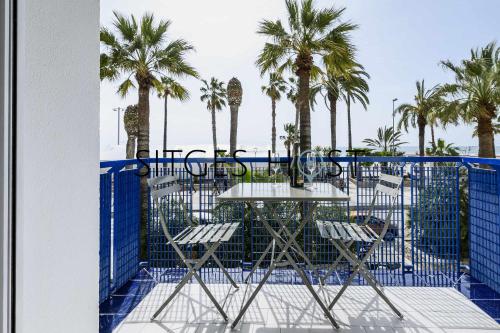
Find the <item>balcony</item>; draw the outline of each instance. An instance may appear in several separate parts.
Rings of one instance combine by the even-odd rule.
[[[405,316],[403,321],[398,319],[359,275],[332,312],[342,331],[363,332],[423,331],[428,332],[461,332],[498,331],[500,319],[500,223],[499,216],[500,162],[496,160],[458,157],[434,158],[400,157],[340,157],[335,160],[342,168],[339,176],[339,167],[331,163],[323,163],[322,171],[315,181],[332,184],[350,195],[351,201],[341,204],[322,205],[317,213],[335,220],[359,222],[364,218],[380,172],[404,176],[404,182],[385,242],[370,258],[367,265]],[[149,209],[146,233],[146,256],[140,260],[140,178],[136,175],[137,161],[101,161],[100,210],[100,332],[217,332],[231,329],[219,315],[194,279],[161,314],[155,322],[150,322],[150,317],[172,290],[186,271],[171,247],[167,245],[153,210]],[[230,321],[236,317],[243,301],[261,280],[270,261],[265,259],[248,284],[243,283],[253,266],[271,240],[256,217],[242,204],[219,204],[214,198],[238,182],[258,183],[275,180],[268,172],[267,158],[241,158],[248,169],[246,176],[234,176],[234,160],[222,159],[217,169],[213,169],[213,160],[201,158],[186,159],[186,166],[196,174],[207,164],[207,175],[193,176],[186,171],[184,159],[149,160],[152,174],[176,173],[180,178],[181,194],[189,209],[189,214],[201,224],[232,220],[241,221],[237,236],[217,250],[218,256],[240,288],[227,294],[230,288],[228,281],[212,261],[198,272],[229,315]],[[273,272],[270,279],[247,312],[237,330],[271,332],[286,330],[305,332],[314,329],[331,331],[331,327],[293,269],[282,267]],[[333,246],[321,238],[315,225],[310,224],[297,238],[321,275],[339,255]],[[345,262],[321,286],[312,269],[304,267],[310,281],[322,297],[331,300],[353,267]],[[169,217],[171,234],[182,231],[174,201]],[[284,181],[288,160],[282,159],[281,171],[276,181]],[[383,201],[375,206],[375,216],[388,210]],[[201,249],[193,248],[189,254],[194,258],[200,257]]]

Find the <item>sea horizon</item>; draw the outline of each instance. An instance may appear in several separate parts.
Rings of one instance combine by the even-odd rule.
[[[194,157],[209,157],[213,148],[211,144],[202,144],[198,145],[175,145],[167,149],[182,150],[182,154],[176,153],[175,157],[184,156],[190,151],[195,150],[205,150],[207,154],[199,153],[194,153],[189,156]],[[121,145],[108,146],[101,150],[100,157],[101,161],[110,160],[120,160],[125,159],[125,144],[119,144]],[[246,150],[246,152],[239,152],[237,156],[244,157],[266,157],[271,148],[267,146],[238,145],[238,150]],[[477,156],[478,152],[478,146],[464,146],[456,145],[460,153],[460,156]],[[407,156],[418,156],[418,146],[401,146],[397,148]],[[150,147],[150,156],[155,156],[155,151],[158,150],[159,157],[162,155],[162,147]],[[286,149],[283,147],[277,150],[277,152],[280,156],[286,156],[287,154]],[[342,151],[342,156],[345,156],[346,147],[341,146],[336,148]],[[220,149],[229,151],[229,145],[219,145]],[[500,157],[500,146],[494,146],[498,157]],[[367,147],[359,147],[355,146],[354,148],[365,149],[374,149]]]

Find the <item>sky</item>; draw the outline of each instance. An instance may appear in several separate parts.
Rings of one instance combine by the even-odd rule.
[[[352,39],[358,50],[357,58],[371,76],[368,108],[366,112],[359,103],[351,106],[352,118],[353,145],[361,148],[363,139],[376,136],[377,128],[392,125],[392,98],[398,98],[397,103],[412,102],[416,91],[415,82],[424,78],[427,87],[453,80],[453,76],[439,66],[439,61],[448,59],[457,62],[469,56],[471,48],[481,47],[492,41],[500,39],[500,2],[495,0],[468,1],[464,0],[430,0],[408,1],[390,0],[368,1],[363,0],[339,1],[316,0],[316,7],[346,7],[342,20],[358,24],[360,28],[352,34]],[[281,0],[213,0],[209,1],[189,0],[178,1],[168,0],[102,0],[101,5],[101,26],[111,27],[114,11],[138,16],[151,11],[156,17],[173,21],[167,33],[169,39],[184,38],[194,45],[197,51],[186,57],[204,79],[215,77],[227,83],[234,76],[242,82],[243,100],[239,112],[238,145],[248,150],[256,147],[260,150],[269,149],[271,144],[271,100],[261,93],[261,86],[266,83],[268,77],[261,77],[254,63],[266,39],[255,32],[261,19],[285,19],[285,2]],[[201,82],[196,79],[182,79],[183,83],[192,95],[188,102],[168,101],[168,136],[169,148],[210,148],[212,143],[210,114],[200,99]],[[133,90],[125,99],[116,94],[118,82],[102,81],[101,85],[100,122],[101,159],[124,158],[126,135],[121,121],[121,143],[117,146],[117,113],[112,109],[137,103],[137,90]],[[319,99],[318,104],[312,114],[312,145],[330,146],[329,112]],[[150,97],[151,151],[162,148],[163,118],[163,101],[153,92]],[[477,138],[472,138],[472,126],[461,125],[436,131],[436,136],[460,146],[477,146]],[[277,105],[277,125],[278,137],[283,134],[283,125],[294,121],[295,107],[284,97]],[[217,114],[217,135],[219,145],[227,148],[229,144],[230,115],[228,108]],[[347,147],[347,118],[345,105],[339,102],[337,122],[337,146]],[[418,146],[418,132],[413,129],[403,136],[408,146]],[[426,142],[430,141],[430,133],[426,133]]]

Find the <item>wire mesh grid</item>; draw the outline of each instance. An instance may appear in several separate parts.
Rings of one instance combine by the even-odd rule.
[[[321,173],[316,177],[315,182],[332,184],[350,195],[352,200],[347,203],[319,203],[314,217],[333,221],[361,223],[365,220],[375,187],[381,173],[405,176],[408,180],[402,184],[401,194],[394,208],[390,226],[382,246],[373,253],[368,262],[368,266],[376,277],[385,285],[404,285],[407,267],[416,275],[415,282],[424,285],[435,284],[448,285],[459,272],[459,256],[458,181],[458,166],[428,166],[381,163],[341,163],[341,170],[336,164],[324,163]],[[229,242],[222,245],[216,253],[235,281],[242,282],[272,240],[269,234],[253,211],[242,203],[221,204],[216,201],[217,196],[239,182],[265,183],[287,182],[287,164],[282,162],[277,174],[269,170],[267,162],[246,162],[248,172],[241,176],[241,167],[228,163],[220,164],[216,170],[212,164],[207,164],[206,175],[191,175],[182,164],[152,170],[151,176],[175,172],[182,187],[180,193],[161,200],[160,205],[167,215],[169,230],[174,237],[186,227],[184,215],[178,200],[180,195],[187,206],[189,218],[198,224],[233,222],[240,221],[240,228]],[[132,205],[132,199],[138,202],[139,182],[134,170],[124,172],[114,173],[113,200],[115,226],[113,272],[115,283],[125,281],[129,268],[137,267],[138,259],[130,259],[139,243],[131,238],[138,229],[139,204]],[[158,281],[167,282],[178,281],[187,271],[172,248],[168,246],[159,224],[158,207],[151,201],[148,228],[148,257],[149,271]],[[314,224],[308,224],[297,238],[304,251],[320,274],[324,274],[339,255],[331,243],[321,237]],[[375,231],[390,209],[389,199],[383,195],[376,200],[370,224]],[[219,269],[211,259],[200,272],[204,281],[216,283],[228,282]],[[274,271],[269,281],[279,283],[301,283],[300,278],[288,267]],[[344,260],[336,273],[327,279],[327,283],[341,283],[352,270],[351,266]],[[259,282],[270,263],[269,254],[252,277],[252,282]],[[200,258],[205,250],[200,245],[183,249],[190,258]],[[291,209],[291,205],[280,202],[273,206],[280,217],[285,218]],[[476,203],[480,213],[470,212],[479,219],[487,219],[492,212]],[[313,283],[318,283],[312,267],[306,267],[302,258],[297,258],[299,263],[303,265]],[[290,230],[294,231],[299,222],[300,215],[290,218]],[[128,242],[132,244],[129,249],[118,243],[126,240],[125,234],[129,235]],[[129,228],[135,223],[135,232],[124,232],[119,230]],[[307,213],[308,205],[301,205],[302,217]],[[367,249],[357,244],[358,255]],[[203,171],[203,165],[192,171],[198,174]],[[277,228],[277,222],[270,218],[271,225]],[[411,191],[410,199],[405,199],[405,193]],[[358,276],[357,283],[364,284],[364,280]],[[125,215],[138,216],[128,219]]]
[[[99,255],[99,303],[100,303],[107,299],[111,291],[111,243],[111,227],[112,181],[112,175],[108,173],[104,173],[100,175],[100,232]]]
[[[118,289],[137,273],[139,266],[139,240],[140,218],[140,179],[136,174],[137,170],[124,170],[113,174],[113,219],[112,223],[113,233],[113,274],[112,278],[113,282],[113,288]]]
[[[360,163],[354,168],[355,174],[350,176],[355,179],[356,189],[356,205],[351,216],[351,221],[358,223],[362,223],[367,220],[371,229],[378,233],[382,231],[386,217],[391,213],[389,226],[382,243],[375,250],[368,260],[367,265],[372,271],[373,274],[378,276],[379,280],[386,285],[400,285],[404,284],[404,272],[403,268],[405,264],[404,248],[405,240],[405,230],[403,209],[404,193],[404,181],[401,185],[400,194],[394,204],[388,195],[381,193],[376,197],[373,203],[373,209],[370,215],[369,209],[372,205],[372,200],[375,194],[375,187],[378,182],[381,173],[399,176],[404,174],[404,167],[396,164],[384,164],[374,165],[371,163]],[[358,255],[362,255],[366,250],[363,243],[357,243],[357,249]],[[360,278],[359,284],[367,283]]]
[[[413,283],[418,285],[449,286],[454,284],[459,274],[460,252],[459,234],[460,230],[459,217],[459,166],[448,166],[444,165],[430,166],[424,166],[419,164],[413,166],[410,176],[412,183],[410,224],[411,228],[413,270],[417,278]]]
[[[500,292],[500,249],[500,239],[499,202],[498,171],[490,169],[482,169],[473,167],[469,169],[469,210],[470,254],[470,272],[473,277],[485,283],[497,292]]]

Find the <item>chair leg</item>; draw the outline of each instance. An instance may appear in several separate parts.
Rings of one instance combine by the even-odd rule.
[[[341,252],[340,254],[335,261],[332,266],[320,280],[321,284],[325,286],[325,282],[329,275],[330,276],[334,272],[337,266],[340,262],[344,256]],[[351,245],[353,242],[354,241],[350,241],[347,245],[347,247],[351,246]],[[334,242],[331,238],[330,241]]]
[[[201,260],[205,259],[205,262],[210,256],[210,252],[207,252],[193,268],[189,263],[188,263],[184,261],[184,262],[188,269],[188,271],[181,280],[176,286],[173,292],[162,304],[153,315],[150,320],[154,320],[163,310],[174,298],[180,291],[183,287],[184,285],[188,283],[189,280],[197,269],[201,268]]]
[[[188,273],[186,274],[175,288],[174,292],[164,302],[152,316],[151,320],[154,320],[173,299],[188,282],[193,275],[197,280],[219,312],[220,312],[226,322],[228,320],[228,316],[224,311],[196,271],[201,268],[204,264],[214,253],[220,243],[214,243],[212,247],[200,258],[194,267],[187,261],[183,260],[184,263],[188,269]],[[180,251],[177,245],[173,242],[176,251]],[[183,253],[180,258],[184,258]]]
[[[239,287],[222,264],[218,258],[214,253],[212,256],[216,264],[217,264],[224,274],[228,279],[234,288],[238,289]],[[208,247],[205,243],[205,246],[208,250]]]
[[[207,295],[219,312],[223,317],[226,322],[228,321],[228,317],[222,307],[217,301],[204,282],[198,274],[197,272],[194,272],[193,275],[196,278],[200,285]]]
[[[341,252],[341,254],[334,264],[333,268],[330,270],[333,270],[340,259],[344,257],[354,265],[356,265],[359,263],[359,259],[349,250],[349,246],[354,242],[350,241],[347,245],[341,242],[337,243],[336,245],[334,240],[330,239],[334,246],[338,246],[337,245],[342,247],[344,252]],[[366,275],[362,275],[367,279],[371,279],[375,284],[381,286],[379,287],[383,287],[383,286],[380,282],[379,283],[373,275],[369,270],[365,270],[363,271],[367,274]]]
[[[396,314],[399,318],[403,319],[403,315],[401,313],[392,303],[383,292],[379,289],[374,281],[372,281],[372,275],[364,268],[364,264],[368,259],[371,255],[374,249],[379,246],[379,241],[373,244],[372,246],[361,260],[355,259],[355,255],[346,248],[345,249],[341,246],[346,246],[342,243],[334,242],[334,244],[341,253],[356,265],[353,271],[346,282],[344,284],[331,303],[328,308],[331,310],[336,303],[340,298],[347,288],[352,282],[354,278],[358,272],[364,276],[369,278],[367,280],[370,285],[389,306]]]
[[[345,244],[341,243],[342,244],[338,246],[342,246],[346,252],[346,258],[354,265],[358,265],[360,274],[363,275],[368,283],[395,313],[401,319],[403,319],[403,315],[401,313],[392,303],[385,294],[379,287],[381,284],[375,278],[372,273],[367,270],[364,265],[360,260],[356,258],[352,252],[348,251],[348,248],[346,248]]]

